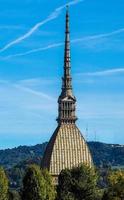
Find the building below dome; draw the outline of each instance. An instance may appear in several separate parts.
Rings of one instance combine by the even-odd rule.
[[[64,75],[62,79],[63,83],[62,84],[62,90],[61,94],[58,99],[58,119],[57,117],[58,126],[54,132],[47,146],[42,162],[42,168],[47,168],[54,179],[54,183],[57,184],[58,180],[58,177],[61,171],[62,170],[68,168],[70,169],[76,166],[78,166],[84,163],[91,167],[92,163],[92,158],[89,149],[85,140],[78,128],[77,129],[76,122],[77,118],[75,114],[76,106],[76,99],[74,95],[73,96],[72,83],[71,73],[70,52],[70,42],[69,21],[69,16],[68,9],[67,7],[66,16],[66,21],[65,44],[64,65]]]

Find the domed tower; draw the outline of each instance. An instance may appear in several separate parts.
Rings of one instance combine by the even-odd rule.
[[[58,178],[59,175],[62,169],[68,168],[70,169],[75,166],[79,166],[80,164],[85,163],[90,166],[92,165],[92,160],[90,152],[86,142],[79,129],[77,128],[76,123],[77,118],[75,114],[76,106],[76,99],[74,95],[73,96],[72,83],[71,73],[70,50],[70,42],[69,21],[69,14],[68,9],[67,7],[66,16],[66,21],[65,42],[64,63],[64,74],[62,80],[62,90],[60,95],[58,99],[58,117],[57,119],[58,125],[51,138],[47,146],[42,162],[42,168],[47,168],[54,179],[54,183],[57,184]]]

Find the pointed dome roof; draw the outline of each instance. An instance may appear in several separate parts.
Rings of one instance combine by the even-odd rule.
[[[44,168],[48,168],[48,171],[49,169],[51,175],[56,176],[58,176],[60,173],[62,169],[69,168],[71,169],[72,167],[80,165],[81,163],[85,163],[90,166],[92,165],[92,160],[90,152],[86,143],[85,140],[81,134],[79,130],[75,124],[63,124],[60,126],[58,126],[51,138],[46,149],[46,150],[42,163],[42,167]]]

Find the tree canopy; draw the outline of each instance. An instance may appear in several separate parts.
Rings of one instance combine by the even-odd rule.
[[[94,168],[91,168],[85,165],[80,165],[82,166],[76,167],[70,170],[68,169],[63,170],[60,174],[59,178],[58,193],[58,200],[93,200],[100,199],[100,193],[97,186],[97,181],[98,177],[96,172],[95,172]]]
[[[22,199],[25,200],[54,200],[55,198],[55,190],[53,184],[52,186],[52,181],[51,177],[48,172],[49,171],[40,169],[40,167],[36,165],[31,165],[27,170],[26,174],[23,181]]]
[[[8,200],[8,180],[5,173],[4,169],[1,167],[0,168],[0,200]]]
[[[48,171],[49,170],[43,169],[42,168],[41,173],[44,178],[45,182],[46,196],[46,200],[55,200],[56,194],[55,188],[53,184],[52,178]]]
[[[26,174],[23,181],[23,188],[22,195],[22,199],[27,200],[45,200],[46,191],[45,186],[45,181],[43,177],[41,176],[41,172],[39,167],[35,165],[32,165],[28,167]]]
[[[115,171],[110,171],[109,175],[108,176],[108,187],[106,191],[105,192],[103,199],[112,200],[124,200],[124,170],[113,170]]]

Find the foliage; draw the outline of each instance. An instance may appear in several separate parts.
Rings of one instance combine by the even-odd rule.
[[[9,200],[21,200],[21,198],[18,192],[13,190],[10,190],[9,193]]]
[[[27,169],[29,165],[34,164],[36,164],[40,166],[41,162],[41,158],[37,157],[31,160],[26,160],[22,162],[21,162],[17,165],[12,168],[11,168],[7,170],[8,176],[10,180],[10,186],[12,189],[16,189],[16,190],[20,188],[21,186],[22,188],[22,181],[24,177],[26,169]]]
[[[40,169],[40,167],[36,165],[31,165],[27,170],[26,174],[23,181],[22,199],[25,200],[54,200],[56,195],[55,190],[55,189],[52,183],[52,179],[48,171]]]
[[[85,165],[81,165],[81,166],[74,168],[70,170],[69,169],[63,170],[60,174],[59,179],[59,183],[57,191],[58,191],[58,200],[92,200],[101,199],[101,196],[100,191],[97,186],[97,182],[98,178],[97,174],[94,169],[95,168],[91,168]]]
[[[114,200],[124,200],[124,170],[113,170],[115,171],[111,171],[108,177],[108,188],[105,192],[103,199]]]
[[[56,193],[55,188],[53,184],[52,178],[48,171],[49,170],[43,169],[41,171],[42,176],[43,176],[45,181],[46,195],[46,200],[55,200],[56,196]]]
[[[22,199],[25,200],[45,200],[46,194],[45,181],[42,175],[41,176],[41,172],[40,167],[39,167],[35,165],[32,165],[28,167],[26,174],[23,181],[23,182]]]
[[[112,169],[110,166],[103,166],[105,167],[101,167],[97,168],[97,171],[99,175],[98,186],[102,189],[109,187],[108,186],[108,176],[110,172]]]
[[[8,180],[4,171],[3,168],[0,167],[0,200],[7,200],[8,198]]]

